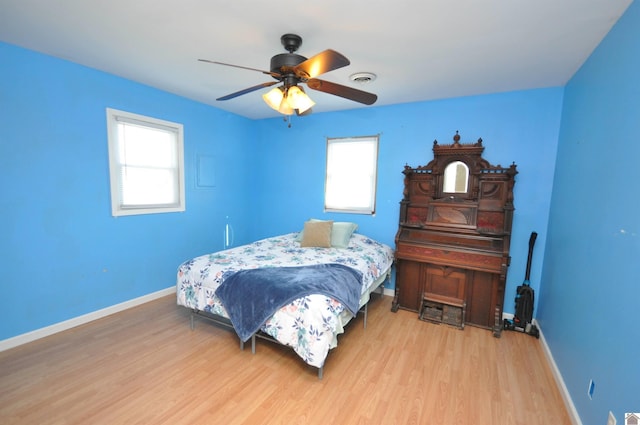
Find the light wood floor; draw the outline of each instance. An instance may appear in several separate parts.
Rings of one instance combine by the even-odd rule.
[[[326,361],[322,381],[317,378],[317,369],[308,366],[290,349],[260,340],[254,356],[248,346],[243,352],[234,333],[200,319],[192,332],[189,327],[189,311],[175,305],[175,296],[169,296],[152,302],[40,340],[0,353],[0,424],[402,424],[571,424],[544,357],[539,340],[521,333],[504,332],[499,340],[486,330],[470,327],[463,330],[419,321],[416,314],[405,311],[390,313],[391,297],[377,297],[370,303],[367,329],[363,329],[361,315],[351,323]]]

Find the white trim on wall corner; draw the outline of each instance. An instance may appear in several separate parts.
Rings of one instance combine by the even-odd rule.
[[[534,318],[533,322],[538,328],[540,335],[540,340],[545,355],[559,389],[573,425],[582,425],[582,422],[562,377],[544,337],[542,330],[536,320]]]
[[[148,302],[171,294],[176,292],[176,287],[173,286],[168,288],[134,299],[99,310],[42,328],[10,338],[0,341],[0,352],[58,333],[110,315]]]

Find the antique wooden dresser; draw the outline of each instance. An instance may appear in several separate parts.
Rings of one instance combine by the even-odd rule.
[[[517,172],[515,163],[506,168],[492,165],[482,157],[484,149],[481,139],[474,143],[461,143],[457,131],[452,144],[441,145],[435,140],[433,146],[434,159],[426,165],[413,168],[406,165],[403,172],[405,176],[403,198],[400,204],[399,227],[396,236],[396,288],[392,308],[394,312],[399,308],[419,312],[425,299],[450,299],[465,307],[464,323],[493,330],[495,336],[499,337],[501,332],[505,282],[510,259],[509,252],[513,213],[513,188]]]

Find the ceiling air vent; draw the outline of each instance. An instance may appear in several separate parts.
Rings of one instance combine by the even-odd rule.
[[[354,82],[361,84],[363,84],[371,82],[375,80],[377,76],[375,74],[368,72],[358,72],[360,73],[355,73],[351,75],[350,75],[349,79]]]

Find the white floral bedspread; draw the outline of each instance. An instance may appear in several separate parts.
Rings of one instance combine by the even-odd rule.
[[[362,273],[362,292],[364,301],[371,285],[390,268],[393,261],[393,250],[388,246],[354,232],[347,249],[329,248],[302,248],[296,238],[297,232],[284,235],[265,239],[246,245],[198,257],[185,262],[179,267],[177,277],[177,303],[185,307],[228,318],[225,308],[215,294],[225,272],[264,267],[284,267],[334,263],[342,264],[358,270]],[[329,350],[337,345],[337,335],[343,331],[340,315],[349,313],[342,304],[323,295],[315,294],[298,299],[276,312],[260,329],[285,345],[291,346],[306,363],[319,368],[323,365]]]

